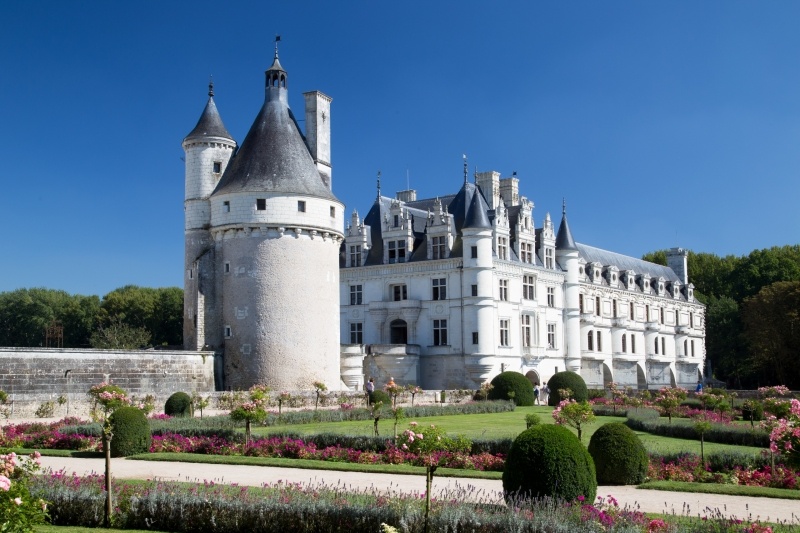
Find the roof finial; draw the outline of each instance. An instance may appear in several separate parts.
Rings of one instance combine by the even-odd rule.
[[[379,170],[377,174],[377,199],[380,200],[381,194],[381,185],[380,181],[381,177],[381,171]]]
[[[473,179],[474,177],[474,183],[477,184],[478,170],[476,164],[475,168],[474,173]]]
[[[564,197],[562,197],[562,215],[565,216],[566,214],[566,202]]]
[[[210,78],[208,87],[209,87],[208,97],[212,97],[214,96],[213,85],[213,75],[211,75]]]
[[[467,155],[463,153],[462,158],[463,156],[464,172],[464,184],[466,184],[468,180],[468,170]]]
[[[274,58],[277,59],[278,59],[278,43],[281,39],[281,36],[276,34],[275,39],[275,51]]]

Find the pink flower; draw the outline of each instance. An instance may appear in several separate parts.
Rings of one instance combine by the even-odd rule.
[[[10,490],[11,483],[10,479],[5,476],[1,475],[0,476],[0,490],[6,491]]]
[[[22,504],[22,502],[21,498],[18,497],[13,500],[13,502],[18,506]]]

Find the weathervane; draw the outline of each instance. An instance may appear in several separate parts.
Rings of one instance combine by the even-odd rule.
[[[211,75],[209,81],[209,86],[208,84],[209,90],[208,95],[209,97],[213,97],[214,96],[213,85],[213,75]]]
[[[281,39],[281,36],[276,34],[275,39],[275,57],[277,60],[278,56],[278,43]]]
[[[380,200],[381,194],[381,182],[380,184],[381,176],[381,171],[379,170],[377,174],[377,199]]]
[[[467,156],[468,155],[464,154],[462,155],[463,159],[464,171],[463,170],[464,176],[464,183],[466,184],[468,180],[468,169]]]

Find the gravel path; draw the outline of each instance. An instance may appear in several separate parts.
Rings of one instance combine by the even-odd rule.
[[[259,486],[266,483],[272,484],[279,481],[308,484],[344,485],[356,489],[376,488],[382,490],[407,493],[423,493],[425,486],[424,476],[361,473],[254,466],[228,465],[212,465],[191,463],[144,461],[112,459],[112,476],[119,478],[176,480],[181,481],[212,481],[220,483]],[[597,494],[601,497],[613,496],[621,507],[628,507],[651,513],[686,514],[697,516],[722,516],[747,520],[780,521],[796,525],[800,533],[800,500],[792,500],[646,490],[641,490],[634,487],[600,486]],[[434,496],[453,491],[465,491],[463,497],[501,502],[502,483],[498,480],[483,480],[464,478],[435,478],[432,492]],[[103,459],[42,457],[42,466],[81,474],[103,472]]]

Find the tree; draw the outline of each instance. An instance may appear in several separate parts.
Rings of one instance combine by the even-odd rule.
[[[800,388],[800,369],[796,361],[800,348],[800,281],[774,283],[760,290],[756,295],[745,300],[742,309],[742,318],[750,350],[750,360],[758,376],[767,384],[783,384],[793,389]]]
[[[719,378],[725,377],[729,383],[741,389],[743,382],[748,383],[752,374],[751,368],[746,359],[746,346],[743,338],[739,307],[736,301],[727,296],[718,297],[712,296],[707,302],[706,351],[708,360],[711,364],[712,368]]]
[[[247,398],[237,402],[230,414],[231,419],[236,422],[245,421],[245,447],[247,447],[251,439],[251,424],[254,422],[261,422],[266,419],[268,414],[266,408],[269,402],[269,396],[270,388],[264,385],[254,385],[248,391]]]
[[[591,407],[587,402],[578,402],[568,399],[561,401],[552,414],[555,421],[558,425],[565,425],[573,428],[577,430],[578,441],[582,439],[582,430],[584,426],[595,421],[595,416]]]
[[[145,329],[150,333],[153,345],[182,345],[183,297],[183,291],[178,288],[148,288],[129,285],[114,290],[105,295],[101,303],[100,322],[105,325],[116,318],[131,327]]]
[[[64,327],[63,347],[83,347],[89,345],[89,337],[96,326],[96,317],[99,307],[99,298],[92,296],[71,295],[63,291],[40,288],[32,288],[0,293],[0,346],[32,347],[45,346],[45,328],[55,321],[61,322]]]
[[[101,326],[91,335],[90,342],[92,348],[101,349],[115,349],[132,350],[147,346],[150,340],[150,333],[143,328],[138,327],[134,327],[122,322],[121,318],[115,317],[105,326]]]
[[[670,388],[667,387],[660,389],[658,396],[654,399],[654,403],[661,408],[662,412],[667,415],[670,423],[672,415],[678,408],[683,401],[687,396],[687,391],[682,388]]]

